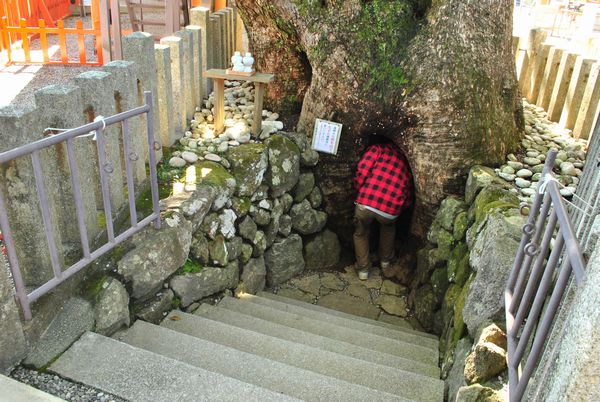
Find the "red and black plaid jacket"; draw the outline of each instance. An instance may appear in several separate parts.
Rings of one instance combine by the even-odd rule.
[[[356,202],[392,215],[399,215],[401,211],[412,203],[413,188],[412,177],[407,161],[399,149],[391,143],[371,145],[365,153],[359,163],[354,181],[358,194]]]

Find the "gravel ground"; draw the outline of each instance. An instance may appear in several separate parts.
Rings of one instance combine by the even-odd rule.
[[[75,383],[64,379],[56,375],[41,373],[34,370],[18,367],[11,373],[11,377],[16,380],[34,387],[40,390],[56,396],[67,401],[78,402],[127,402],[125,400],[103,392],[91,387]]]

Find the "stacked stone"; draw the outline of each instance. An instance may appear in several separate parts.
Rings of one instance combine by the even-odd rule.
[[[250,132],[254,115],[254,88],[252,84],[246,82],[242,83],[235,81],[225,81],[225,132],[219,135],[214,135],[214,92],[204,103],[204,108],[198,107],[189,128],[184,137],[179,140],[180,150],[174,151],[169,161],[170,167],[181,168],[200,160],[206,160],[218,162],[229,168],[229,162],[224,156],[229,148],[238,146],[247,143],[253,143]],[[280,115],[263,109],[262,114],[263,119],[262,130],[259,136],[258,140],[266,140],[273,134],[283,129],[283,123],[277,120]]]
[[[442,373],[449,391],[449,400],[454,400],[458,392],[460,401],[467,400],[473,395],[486,395],[496,398],[506,382],[506,375],[504,361],[505,352],[485,341],[474,349],[466,368],[463,362],[471,352],[474,342],[491,322],[504,328],[503,307],[503,292],[518,246],[525,217],[521,215],[519,205],[521,201],[510,184],[498,177],[493,169],[481,166],[474,166],[469,173],[464,198],[452,197],[443,200],[428,234],[428,244],[417,253],[417,268],[408,301],[414,308],[416,317],[423,327],[440,335],[440,350]]]
[[[570,130],[562,128],[549,120],[546,112],[540,107],[530,104],[523,100],[525,125],[525,135],[521,143],[523,150],[523,155],[508,154],[508,162],[496,170],[496,175],[515,186],[511,191],[519,196],[520,200],[524,202],[532,202],[540,180],[546,154],[552,149],[558,152],[555,167],[556,176],[562,187],[560,191],[564,197],[571,197],[575,192],[580,179],[585,161],[587,141],[573,138]]]

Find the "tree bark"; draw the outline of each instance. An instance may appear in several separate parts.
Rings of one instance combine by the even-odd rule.
[[[468,168],[475,164],[497,164],[517,145],[523,123],[512,52],[512,0],[237,0],[260,71],[276,73],[277,81],[269,86],[267,103],[271,108],[288,108],[293,99],[302,106],[298,129],[312,135],[315,117],[336,121],[344,124],[338,156],[322,155],[317,177],[324,194],[331,227],[343,236],[351,224],[354,194],[351,184],[356,164],[368,135],[384,131],[407,155],[415,179],[416,201],[411,232],[422,237],[428,227],[441,200],[448,195],[462,193]]]

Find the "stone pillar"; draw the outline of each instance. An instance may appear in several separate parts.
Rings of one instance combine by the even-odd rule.
[[[539,51],[543,42],[544,42],[547,36],[547,33],[541,29],[534,29],[529,32],[529,35],[526,41],[527,45],[526,47],[527,53],[525,57],[527,61],[526,64],[526,68],[519,77],[519,86],[524,97],[528,97],[529,94],[532,87],[532,81],[533,67]]]
[[[186,129],[185,89],[184,86],[184,64],[183,59],[184,47],[184,43],[182,38],[174,36],[169,36],[161,39],[161,44],[169,46],[171,62],[171,78],[173,102],[173,106],[174,124],[176,136],[181,137]]]
[[[226,67],[229,66],[230,59],[233,54],[235,46],[234,45],[234,28],[233,9],[228,7],[223,10],[226,20]]]
[[[3,195],[9,222],[23,279],[26,285],[41,285],[53,277],[51,259],[43,226],[43,222],[36,187],[31,158],[26,156],[0,166],[0,185]],[[9,106],[0,109],[0,153],[29,143],[41,138],[42,121],[36,109],[22,109]],[[56,242],[60,262],[62,265],[63,257],[62,241],[57,223],[61,222],[56,215],[56,211],[51,209],[52,220],[54,224],[54,238]]]
[[[539,94],[541,84],[543,77],[544,70],[548,60],[549,51],[552,45],[546,44],[542,44],[533,62],[531,71],[530,84],[531,84],[529,93],[527,97],[528,102],[535,103]]]
[[[82,88],[82,104],[84,108],[84,112],[90,122],[96,117],[101,115],[107,117],[116,114],[116,110],[114,93],[115,83],[114,78],[110,73],[102,71],[89,71],[81,74],[74,78],[75,83]],[[121,158],[122,152],[120,148],[120,129],[116,125],[108,126],[104,132],[106,162],[110,164],[112,169],[112,173],[107,173],[111,204],[113,214],[117,212],[119,208],[124,205],[125,199],[123,190],[125,184],[123,174],[123,167],[121,163]],[[97,201],[97,205],[103,205],[101,193],[98,190]],[[106,221],[112,217],[105,216]],[[103,166],[98,166],[98,169],[103,169]],[[96,187],[100,190],[100,184]]]
[[[208,45],[212,47],[212,57],[211,61],[210,68],[221,68],[222,54],[222,47],[220,23],[220,17],[215,13],[210,15],[210,27],[211,43]]]
[[[193,53],[193,70],[192,75],[194,87],[194,107],[202,106],[203,95],[202,80],[202,62],[201,58],[202,50],[201,38],[202,34],[199,26],[190,25],[184,28],[192,33]]]
[[[18,311],[17,305],[15,301],[12,281],[10,280],[6,268],[6,260],[0,251],[0,335],[0,368],[0,373],[7,374],[11,371],[11,368],[17,365],[25,355],[26,351],[26,343]]]
[[[183,66],[182,85],[184,92],[184,99],[185,115],[187,120],[192,120],[195,110],[195,90],[193,76],[194,78],[194,46],[192,32],[186,29],[175,32],[173,36],[181,38],[183,42],[183,51],[182,56]],[[185,127],[187,130],[187,121]]]
[[[159,133],[161,144],[168,147],[173,145],[177,138],[174,125],[173,101],[171,70],[170,47],[166,45],[161,45],[157,44],[155,47],[155,58],[157,71],[156,75],[157,77],[158,105],[160,116],[160,127],[157,129]]]
[[[529,58],[527,50],[527,37],[519,37],[518,47],[515,53],[515,63],[517,78],[519,81],[520,89],[522,84],[522,78],[526,74],[529,64]]]
[[[578,56],[576,60],[570,84],[568,89],[560,119],[559,124],[573,130],[583,95],[592,66],[595,61],[594,59],[586,59],[582,56]]]
[[[51,85],[35,92],[35,97],[38,110],[44,124],[50,127],[67,128],[74,128],[87,123],[82,106],[82,93],[79,87],[71,85]],[[96,144],[90,137],[78,137],[73,141],[76,164],[80,185],[79,193],[82,201],[88,241],[92,241],[100,231],[97,214],[97,205],[94,191],[89,190],[99,188],[97,176],[97,166],[95,162]],[[53,187],[54,187],[56,208],[60,217],[60,229],[64,241],[69,241],[77,249],[81,249],[79,228],[76,219],[74,219],[75,205],[67,154],[66,143],[60,146],[60,152],[56,153],[54,157],[61,157],[53,163],[45,158],[49,171],[55,172]]]
[[[553,89],[556,82],[556,78],[564,50],[556,47],[552,47],[549,52],[547,62],[544,71],[539,93],[536,104],[547,110]]]
[[[226,68],[228,64],[227,62],[228,56],[227,57],[228,52],[227,41],[227,16],[224,8],[217,13],[216,13],[219,19],[220,36],[221,44],[221,50],[220,48],[221,56],[221,67],[222,69]]]
[[[557,73],[556,82],[550,100],[547,111],[550,120],[555,122],[559,121],[573,72],[576,59],[577,59],[577,54],[568,52],[563,52],[559,69]]]
[[[123,60],[118,60],[106,63],[103,69],[113,75],[115,87],[114,88],[114,95],[116,102],[116,112],[119,113],[132,109],[139,106],[137,92],[137,83],[134,62]],[[146,132],[142,132],[141,125],[142,118],[145,120],[145,114],[139,117],[129,119],[128,122],[130,141],[129,145],[130,151],[135,153],[140,157],[136,160],[129,160],[133,167],[134,179],[134,186],[139,187],[145,184],[146,174],[146,167],[144,162],[145,150],[147,147],[147,141]],[[121,144],[123,140],[121,133]],[[127,157],[123,153],[123,158]]]
[[[235,30],[235,50],[238,51],[243,52],[243,38],[244,26],[243,21],[237,7],[234,7]]]
[[[598,109],[600,97],[600,77],[599,79],[600,64],[595,63],[592,68],[581,102],[581,104],[573,130],[573,136],[576,138],[588,139],[598,115]]]
[[[158,129],[160,126],[160,117],[158,109],[157,85],[156,70],[154,55],[154,39],[151,34],[143,32],[135,32],[123,38],[123,59],[135,62],[135,68],[138,81],[138,94],[139,104],[144,104],[144,91],[151,91],[153,100],[153,115],[154,135],[155,141],[160,142],[160,137]],[[162,156],[162,151],[158,150],[156,154],[158,162]],[[145,119],[142,128],[142,132],[147,133]]]
[[[203,72],[210,68],[209,61],[211,57],[212,49],[208,44],[210,43],[209,32],[209,23],[210,9],[203,7],[195,7],[190,10],[190,21],[192,25],[200,27],[201,33],[200,37],[201,41],[201,55],[200,57],[202,61],[201,71]],[[202,90],[203,88],[202,98],[206,98],[212,91],[212,81],[202,77]]]

